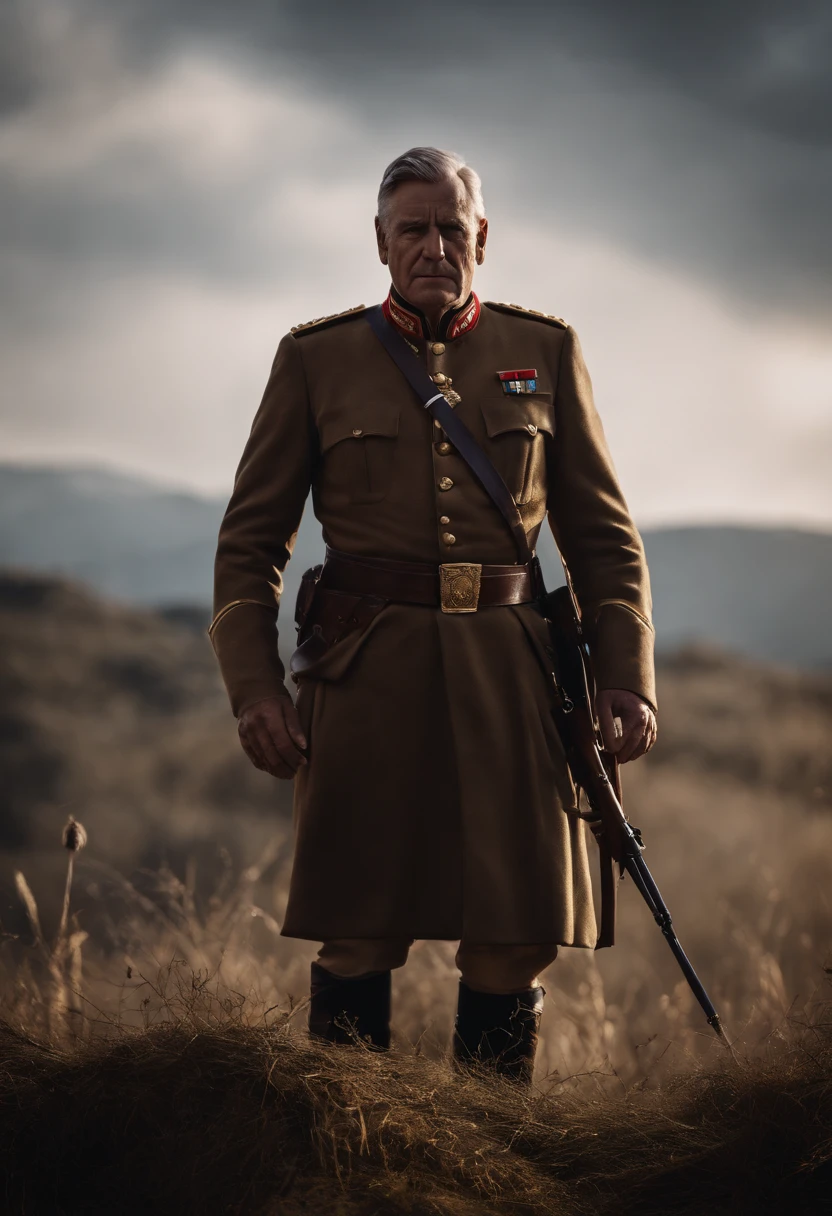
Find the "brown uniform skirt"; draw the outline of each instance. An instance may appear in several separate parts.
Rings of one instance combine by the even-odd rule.
[[[457,617],[432,608],[393,604],[384,609],[360,638],[346,638],[304,675],[297,704],[309,741],[309,763],[295,779],[296,852],[283,934],[306,939],[408,937],[491,943],[554,943],[594,948],[596,931],[584,827],[575,814],[575,793],[551,713],[552,682],[545,661],[546,626],[534,605],[491,607]]]

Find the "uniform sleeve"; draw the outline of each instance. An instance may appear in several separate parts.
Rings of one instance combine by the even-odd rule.
[[[278,695],[289,695],[284,683],[284,668],[279,656],[276,620],[282,585],[282,573],[291,555],[310,485],[316,448],[316,433],[311,418],[303,366],[295,339],[288,334],[281,342],[236,475],[234,489],[220,529],[215,565],[214,618],[209,631],[235,716],[259,700]]]
[[[621,688],[634,692],[656,708],[650,585],[643,545],[624,500],[606,443],[602,425],[594,405],[591,383],[575,332],[569,328],[562,345],[555,403],[556,428],[549,474],[548,513],[553,535],[568,566],[592,647],[598,689]]]

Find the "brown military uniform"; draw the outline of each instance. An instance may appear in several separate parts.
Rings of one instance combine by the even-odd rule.
[[[297,706],[309,740],[309,763],[295,778],[296,853],[284,934],[322,941],[333,938],[434,938],[499,943],[545,942],[592,947],[596,938],[584,829],[575,814],[575,794],[551,715],[552,680],[545,664],[545,625],[533,604],[491,607],[460,616],[421,606],[390,603],[365,628],[335,645],[301,680]],[[261,699],[286,693],[275,628],[275,592],[291,552],[309,489],[328,545],[350,554],[418,562],[516,563],[513,536],[484,491],[421,405],[356,309],[351,314],[299,328],[281,341],[220,533],[212,637],[235,714]],[[546,515],[570,568],[584,618],[592,630],[599,688],[628,688],[655,705],[649,584],[643,549],[615,476],[576,335],[564,322],[505,305],[488,304],[460,334],[449,314],[437,342],[410,330],[409,339],[441,388],[460,397],[455,409],[504,477],[520,509],[532,546]],[[507,396],[497,376],[504,369],[535,369],[537,391]]]

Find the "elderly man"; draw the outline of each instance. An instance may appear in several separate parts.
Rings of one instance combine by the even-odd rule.
[[[352,1030],[380,1048],[389,1045],[390,970],[404,965],[413,939],[457,940],[461,977],[453,1051],[458,1061],[486,1061],[509,1076],[530,1077],[543,996],[537,977],[563,946],[594,947],[596,931],[584,831],[552,713],[553,683],[538,589],[501,514],[463,456],[423,405],[359,307],[297,327],[281,340],[221,529],[216,564],[216,615],[210,630],[247,756],[258,769],[295,781],[296,852],[283,934],[323,943],[312,969],[311,1032],[344,1042]],[[454,154],[416,147],[393,161],[382,178],[375,222],[379,255],[393,280],[381,316],[461,419],[511,491],[531,549],[546,516],[568,566],[595,655],[599,717],[606,745],[623,763],[648,751],[656,735],[649,584],[643,549],[615,476],[576,335],[565,321],[513,305],[481,302],[471,289],[475,268],[484,261],[488,231],[478,176]],[[296,706],[286,688],[277,643],[275,603],[310,488],[328,549],[293,667],[299,687]]]

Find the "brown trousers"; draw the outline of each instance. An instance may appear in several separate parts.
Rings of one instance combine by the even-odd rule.
[[[537,986],[539,973],[555,960],[558,950],[557,945],[549,943],[495,945],[467,942],[462,940],[457,951],[455,961],[465,985],[476,991],[498,994],[511,994]],[[332,939],[323,943],[316,962],[339,978],[352,978],[398,968],[405,964],[413,939],[396,938],[392,939]]]

